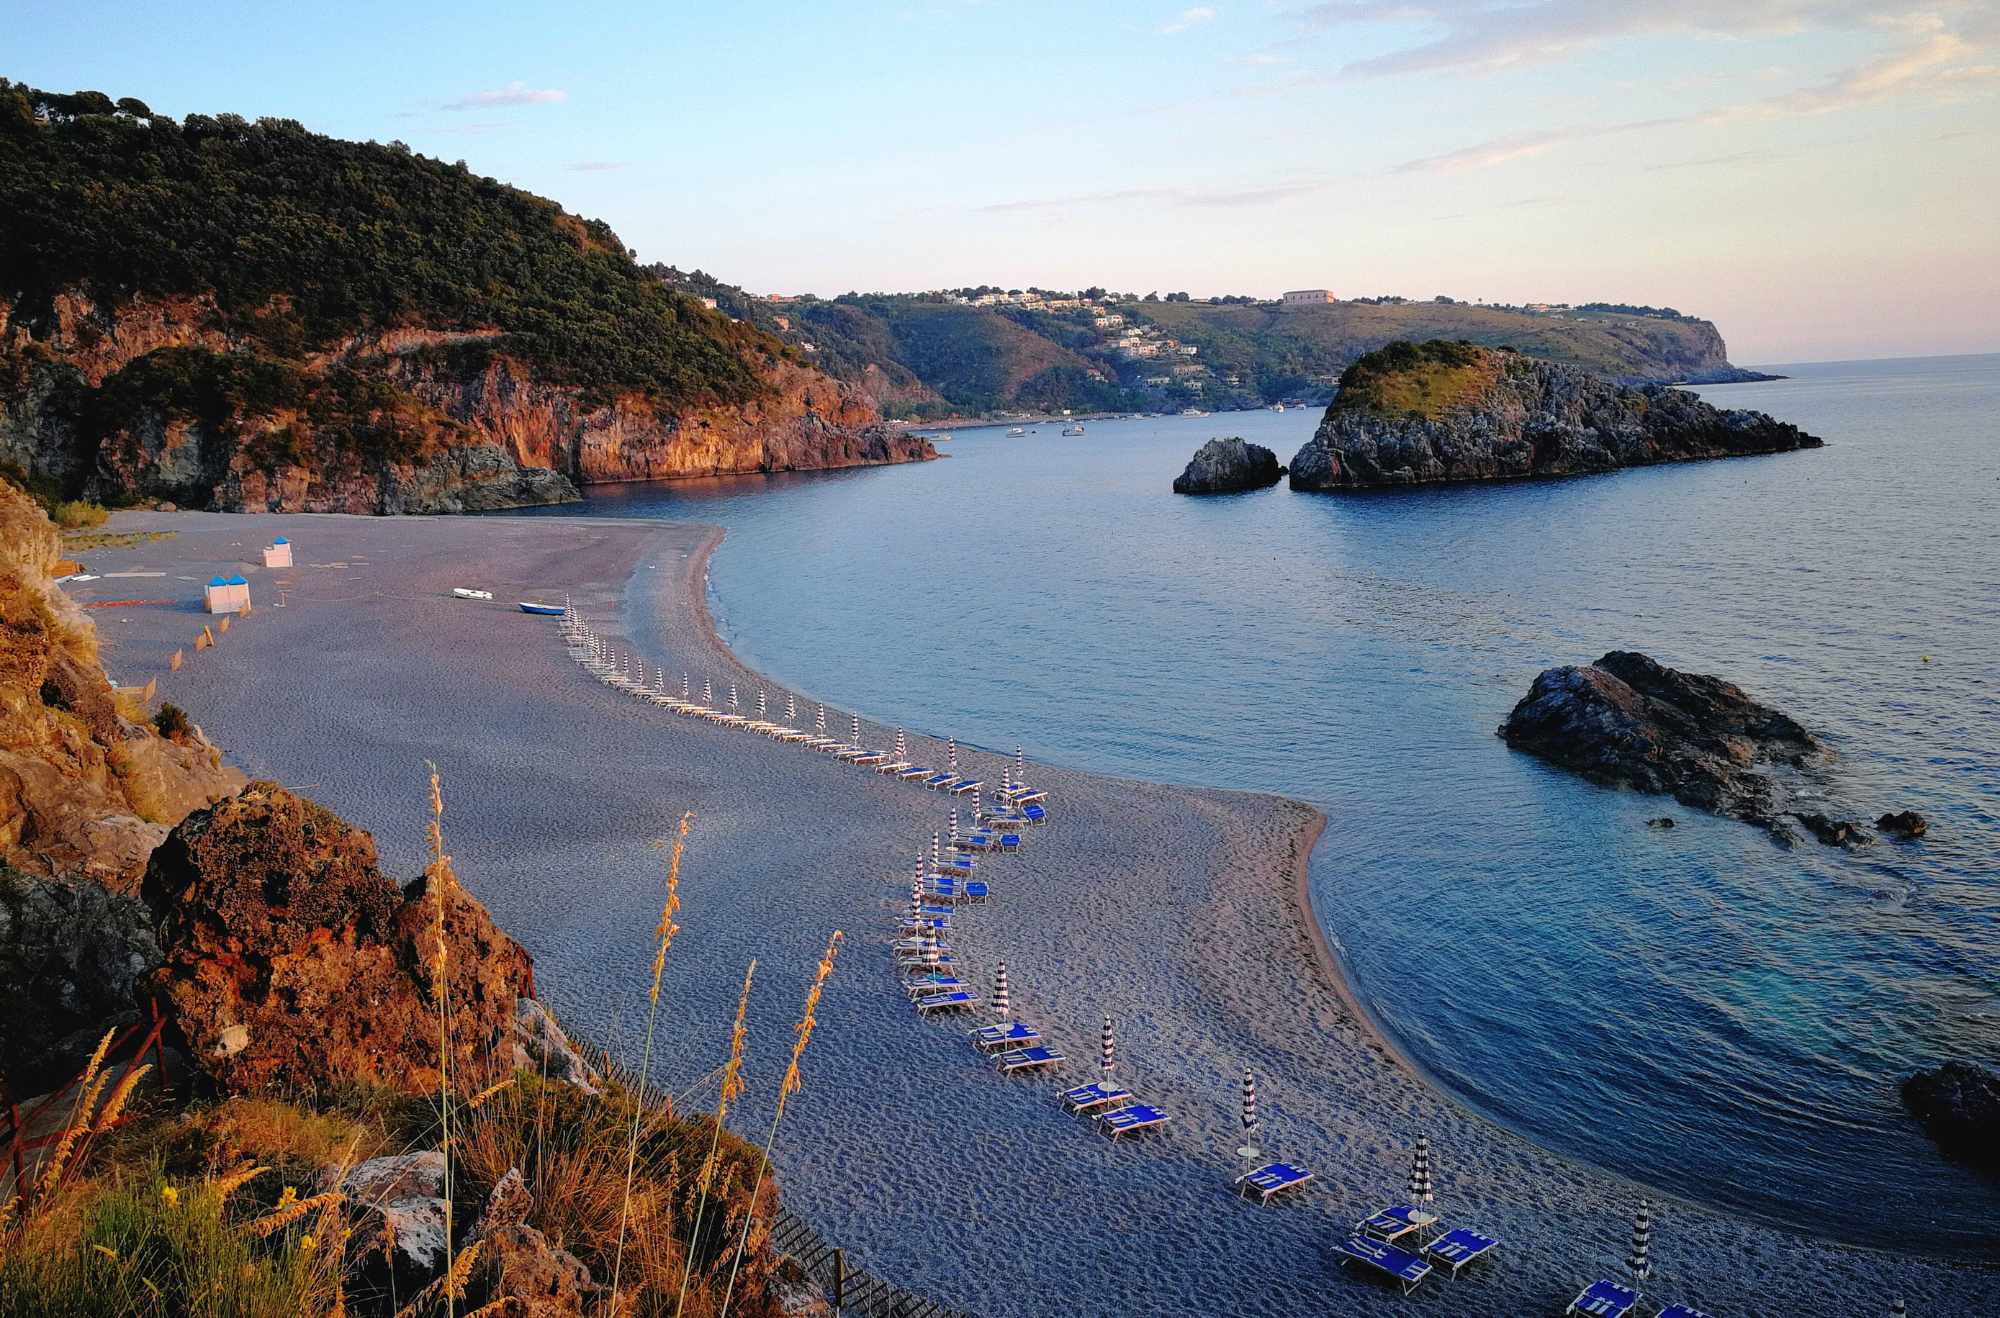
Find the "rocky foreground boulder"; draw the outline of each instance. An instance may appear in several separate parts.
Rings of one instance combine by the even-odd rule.
[[[1991,1171],[2000,1171],[2000,1075],[1979,1066],[1956,1061],[1910,1076],[1900,1088],[1903,1103],[1945,1155]]]
[[[240,1093],[276,1087],[312,1093],[359,1080],[414,1093],[434,1093],[439,1083],[438,1016],[431,989],[441,902],[453,1081],[467,1093],[511,1072],[517,1060],[518,1000],[533,995],[532,960],[448,874],[437,869],[403,887],[380,871],[373,839],[329,811],[270,782],[253,782],[238,795],[190,816],[163,842],[147,868],[141,894],[155,919],[162,964],[143,988],[162,1005],[170,1034],[221,1091]]]
[[[1199,449],[1172,485],[1173,492],[1181,494],[1205,494],[1235,492],[1268,487],[1278,482],[1285,473],[1274,452],[1266,447],[1249,443],[1239,437],[1212,438]]]
[[[1657,385],[1623,387],[1579,369],[1469,344],[1434,340],[1423,344],[1395,343],[1359,359],[1343,373],[1340,389],[1313,438],[1295,456],[1289,468],[1293,490],[1328,491],[1569,475],[1672,462],[1820,448],[1824,441],[1760,412],[1717,409],[1686,390]]]
[[[1773,767],[1806,768],[1827,754],[1803,726],[1783,713],[1750,699],[1741,689],[1715,676],[1681,673],[1637,652],[1613,651],[1590,665],[1557,667],[1543,671],[1497,731],[1508,745],[1598,782],[1672,796],[1692,808],[1776,827],[1781,793],[1770,772]]]

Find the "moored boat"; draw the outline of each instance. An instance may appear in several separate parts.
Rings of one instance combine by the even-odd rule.
[[[526,602],[518,602],[519,609],[524,613],[543,616],[564,616],[565,610],[563,606]]]
[[[491,591],[459,587],[452,589],[452,594],[458,598],[472,600],[490,600],[494,598]]]
[[[1086,433],[1083,425],[1080,423],[1061,431],[1062,435],[1071,437],[1082,436]]]

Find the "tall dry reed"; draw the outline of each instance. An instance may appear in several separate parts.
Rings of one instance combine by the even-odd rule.
[[[439,1046],[439,1087],[438,1094],[441,1148],[444,1160],[443,1179],[444,1232],[447,1272],[450,1276],[453,1259],[453,1198],[450,1057],[450,1011],[447,988],[448,956],[445,913],[446,890],[456,882],[449,856],[445,853],[442,832],[443,806],[439,773],[434,763],[428,762],[431,816],[427,831],[433,858],[426,871],[433,909],[435,947],[431,962],[431,992],[438,1016]],[[448,1287],[444,1295],[447,1318],[453,1313],[455,1298]]]
[[[689,1278],[691,1274],[718,1156],[720,1138],[730,1103],[748,1087],[741,1074],[747,1037],[747,1007],[757,962],[753,957],[747,968],[732,1029],[730,1057],[723,1069],[710,1146],[699,1173],[699,1200],[693,1227],[688,1234],[681,1287],[676,1306],[676,1318],[684,1309]]]
[[[720,1318],[726,1318],[727,1312],[755,1213],[756,1197],[768,1168],[770,1153],[790,1095],[803,1089],[801,1059],[816,1025],[816,1010],[844,935],[835,929],[819,962],[805,1002],[803,1014],[795,1030],[796,1038],[790,1060],[779,1089],[773,1120],[760,1156],[759,1170],[750,1192],[741,1235],[724,1294]]]
[[[629,1220],[631,1193],[636,1166],[641,1124],[645,1113],[646,1087],[655,1032],[664,966],[673,938],[680,928],[673,919],[679,908],[678,876],[686,842],[694,815],[690,810],[681,817],[669,861],[665,900],[656,933],[656,949],[649,992],[648,1024],[635,1102],[629,1143],[624,1196],[614,1260],[611,1303],[615,1312],[623,1259],[626,1226]]]

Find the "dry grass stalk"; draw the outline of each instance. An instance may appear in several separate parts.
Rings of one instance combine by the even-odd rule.
[[[481,1251],[483,1242],[476,1241],[458,1255],[447,1271],[416,1294],[409,1302],[396,1312],[395,1318],[410,1318],[443,1301],[449,1313],[454,1301],[462,1297],[469,1281],[472,1266]]]
[[[680,819],[669,863],[665,898],[659,923],[656,929],[656,950],[649,993],[648,1025],[636,1095],[627,1161],[624,1198],[621,1208],[611,1287],[613,1297],[617,1295],[622,1269],[626,1228],[629,1221],[632,1184],[636,1168],[641,1122],[645,1112],[646,1086],[656,1029],[658,1005],[665,962],[672,941],[679,928],[673,919],[679,907],[678,877],[686,840],[691,830],[693,811],[688,811]]]
[[[87,1080],[79,1083],[83,1093],[45,1166],[39,1188],[44,1197],[52,1192],[67,1167],[80,1139],[90,1132],[98,1101],[110,1077],[109,1072],[99,1069],[99,1058],[94,1058],[85,1075]]]
[[[450,1034],[450,1013],[447,991],[448,951],[445,914],[446,889],[455,881],[443,844],[441,820],[444,810],[438,771],[434,763],[428,763],[431,813],[428,831],[434,859],[427,872],[434,913],[435,950],[432,962],[432,995],[438,1011],[439,1035],[439,1107],[443,1168],[444,1232],[448,1279],[453,1267],[451,1095],[449,1044]],[[451,1314],[455,1298],[448,1288],[444,1296],[447,1315]]]
[[[756,1197],[768,1168],[770,1152],[790,1095],[802,1090],[801,1059],[816,1025],[816,1010],[844,936],[841,930],[835,930],[831,935],[806,998],[803,1014],[795,1030],[795,1044],[780,1086],[773,1120],[760,1156],[758,1175],[751,1189],[741,1235],[722,1302],[721,1318],[726,1318],[728,1307],[755,1216]]]
[[[730,1056],[722,1075],[710,1146],[699,1173],[700,1196],[692,1230],[688,1234],[686,1264],[683,1269],[681,1290],[676,1307],[677,1318],[685,1307],[688,1279],[693,1270],[693,1256],[699,1240],[718,1154],[720,1137],[731,1101],[743,1092],[746,1086],[741,1074],[747,1033],[746,1021],[747,1005],[757,964],[753,957],[747,968],[732,1029]]]
[[[269,1170],[266,1166],[249,1165],[240,1168],[216,1182],[215,1189],[219,1198],[225,1201],[236,1191],[253,1179]]]
[[[230,628],[231,618],[225,614],[220,620],[216,627],[217,634],[226,634]]]
[[[516,1078],[511,1075],[477,1093],[468,1100],[466,1105],[469,1110],[478,1110],[491,1098],[512,1087]]]
[[[244,1229],[252,1238],[264,1238],[312,1213],[340,1204],[345,1199],[341,1192],[329,1192],[285,1203],[281,1199],[281,1206],[265,1216],[248,1224]]]
[[[144,1077],[153,1067],[148,1063],[135,1068],[124,1075],[113,1090],[91,1131],[93,1135],[104,1133],[118,1120],[130,1096]]]

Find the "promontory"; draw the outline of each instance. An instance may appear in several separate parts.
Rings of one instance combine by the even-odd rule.
[[[1319,428],[1290,464],[1290,484],[1294,490],[1323,491],[1571,475],[1662,463],[1820,448],[1824,441],[1758,411],[1717,409],[1686,390],[1657,385],[1623,387],[1576,368],[1456,341],[1433,340],[1419,344],[1400,341],[1362,357],[1348,367]]]

